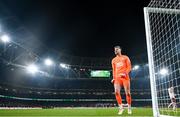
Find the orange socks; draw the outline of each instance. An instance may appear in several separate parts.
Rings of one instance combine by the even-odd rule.
[[[127,103],[130,105],[131,105],[132,99],[131,100],[131,96],[132,95],[128,94],[126,96]]]
[[[122,99],[120,93],[115,93],[115,95],[118,105],[122,105]],[[131,105],[132,99],[131,100],[131,95],[129,94],[127,95],[126,96],[126,100],[129,105]]]
[[[122,103],[122,99],[120,93],[115,93],[115,95],[118,105],[121,105]]]

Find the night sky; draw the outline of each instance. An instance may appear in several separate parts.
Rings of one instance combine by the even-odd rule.
[[[0,0],[1,5],[2,4],[17,17],[22,24],[38,38],[41,42],[45,44],[48,48],[56,50],[60,52],[62,51],[72,55],[87,57],[109,57],[113,56],[113,47],[116,45],[120,45],[123,49],[123,53],[129,55],[130,57],[142,55],[146,54],[146,45],[143,10],[143,7],[147,6],[150,0],[119,0],[115,2],[110,0],[106,1],[95,0],[81,0],[83,1],[75,0]]]

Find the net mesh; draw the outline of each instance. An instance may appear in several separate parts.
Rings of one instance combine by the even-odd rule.
[[[180,101],[180,0],[152,0],[148,6],[149,7],[153,9],[157,9],[153,11],[153,10],[148,13],[149,15],[149,20],[152,49],[152,56],[154,64],[155,78],[157,94],[158,106],[161,115],[171,115],[175,116],[179,115],[180,110],[178,108]],[[170,99],[170,96],[167,89],[171,87],[175,88],[174,89],[173,93],[175,94],[175,100]],[[168,108],[169,104],[173,101],[177,102],[176,103],[176,108],[172,106],[172,108]],[[174,10],[178,11],[179,9],[179,12],[175,12]]]

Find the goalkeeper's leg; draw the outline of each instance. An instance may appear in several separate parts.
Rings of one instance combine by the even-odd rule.
[[[119,111],[118,114],[121,115],[123,113],[124,109],[122,103],[122,99],[120,93],[121,88],[121,84],[115,82],[114,84],[115,94],[116,99],[119,107]]]
[[[132,98],[131,100],[130,86],[130,80],[124,80],[123,83],[126,95],[126,100],[128,104],[128,114],[132,114],[131,106]]]

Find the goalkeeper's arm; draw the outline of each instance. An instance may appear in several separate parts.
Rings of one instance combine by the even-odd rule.
[[[115,75],[115,71],[114,67],[115,68],[112,60],[112,68],[113,80],[112,78],[111,83],[114,83]]]

